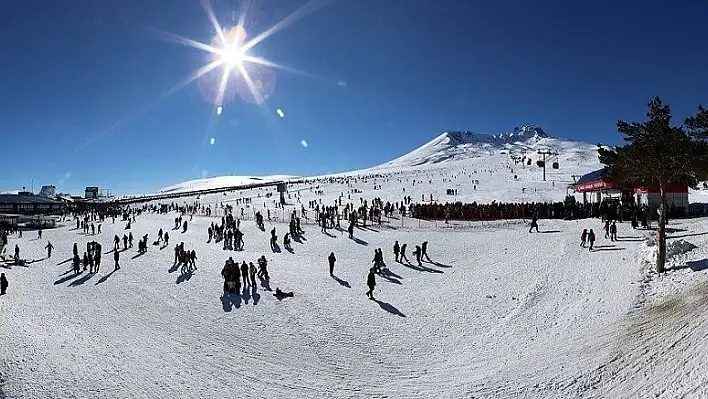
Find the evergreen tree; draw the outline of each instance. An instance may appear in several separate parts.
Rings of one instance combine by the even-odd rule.
[[[661,199],[659,208],[658,249],[656,271],[660,273],[665,270],[666,252],[666,188],[670,184],[696,187],[699,181],[704,180],[708,177],[708,167],[706,163],[708,148],[705,140],[708,136],[708,130],[700,127],[708,127],[708,117],[702,107],[696,116],[687,119],[687,125],[691,131],[690,136],[682,126],[671,126],[671,109],[656,96],[648,105],[647,120],[643,122],[632,122],[618,121],[617,125],[618,131],[624,135],[625,145],[611,149],[598,148],[601,162],[609,167],[611,178],[622,186],[629,187],[658,187]],[[702,139],[701,133],[706,134]]]

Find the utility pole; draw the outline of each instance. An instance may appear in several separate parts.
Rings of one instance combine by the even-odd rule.
[[[558,153],[553,152],[549,150],[538,150],[537,152],[538,154],[543,156],[543,181],[546,181],[546,156],[549,155],[549,156],[554,155],[558,155]]]

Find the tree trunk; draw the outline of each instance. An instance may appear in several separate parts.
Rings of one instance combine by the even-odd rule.
[[[659,208],[658,235],[657,239],[658,251],[656,267],[656,272],[661,273],[665,271],[666,251],[666,234],[665,230],[666,218],[665,199],[666,195],[663,183],[660,187],[660,203]]]

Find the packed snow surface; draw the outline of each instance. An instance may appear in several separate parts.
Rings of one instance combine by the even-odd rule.
[[[75,241],[83,253],[87,241],[101,241],[104,254],[112,248],[112,236],[126,234],[124,221],[103,221],[101,235],[84,235],[73,223],[45,232],[41,241],[32,230],[10,238],[9,253],[17,243],[22,257],[34,261],[26,267],[0,268],[11,283],[7,295],[0,297],[0,398],[221,398],[226,397],[305,398],[708,398],[708,312],[708,218],[670,221],[668,272],[660,275],[651,272],[656,250],[652,230],[632,230],[628,223],[618,224],[619,242],[603,238],[600,220],[540,220],[541,233],[530,233],[525,221],[443,222],[384,217],[383,224],[357,228],[352,240],[340,228],[323,232],[313,223],[309,200],[331,206],[337,200],[356,205],[376,197],[395,202],[410,194],[414,201],[498,201],[562,200],[570,175],[599,166],[589,146],[540,136],[521,143],[501,144],[531,150],[541,145],[557,147],[560,169],[549,169],[548,181],[542,181],[539,167],[515,165],[506,147],[493,146],[476,156],[410,166],[416,161],[350,173],[350,179],[324,179],[291,185],[285,209],[274,208],[275,189],[270,187],[188,197],[169,201],[204,204],[215,209],[214,217],[194,216],[186,233],[172,229],[177,214],[142,214],[131,229],[136,239],[148,233],[151,245],[160,228],[170,233],[170,247],[149,246],[148,253],[139,257],[134,247],[120,253],[121,270],[113,271],[112,254],[105,254],[99,273],[74,275],[68,260]],[[270,280],[231,296],[223,296],[220,272],[226,258],[254,263],[262,254],[269,260]],[[231,205],[245,235],[245,251],[233,252],[207,241],[207,226],[220,220],[222,205]],[[288,214],[304,206],[309,212],[303,220],[305,233],[289,252],[281,246]],[[365,297],[366,277],[376,248],[382,248],[388,271],[378,277],[374,301]],[[174,266],[173,246],[180,242],[197,253],[197,271],[188,275]],[[391,249],[395,240],[407,244],[410,264],[395,263]],[[578,245],[583,228],[594,229],[598,237],[594,252]],[[411,251],[426,240],[432,262],[416,263]],[[267,215],[263,232],[252,222],[255,210]],[[281,249],[272,252],[267,241],[274,226]],[[329,276],[326,258],[333,251],[337,257],[333,278]],[[271,294],[278,287],[295,295],[280,301]],[[51,259],[45,259],[47,240],[56,247]],[[445,194],[449,188],[459,189],[455,196]]]

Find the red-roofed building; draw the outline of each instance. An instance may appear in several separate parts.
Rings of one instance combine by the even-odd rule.
[[[588,173],[581,177],[574,185],[575,192],[583,194],[583,202],[589,202],[593,203],[608,200],[620,201],[625,203],[634,201],[638,205],[647,205],[653,213],[657,209],[660,203],[660,195],[658,187],[620,187],[613,180],[609,178],[610,173],[609,169],[605,168]],[[668,206],[674,205],[677,208],[688,209],[688,187],[684,185],[674,185],[670,184],[665,187],[667,202]]]

